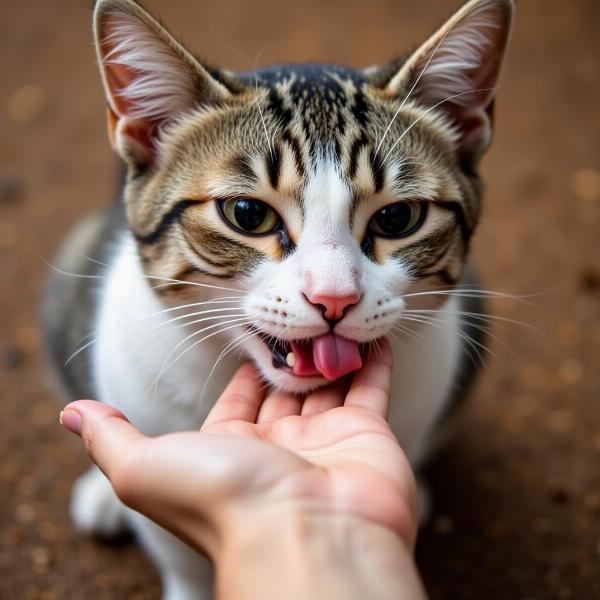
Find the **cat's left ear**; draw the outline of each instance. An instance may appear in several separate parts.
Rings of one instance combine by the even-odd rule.
[[[509,36],[514,8],[514,0],[472,0],[466,4],[420,47],[412,55],[387,81],[384,92],[404,98],[410,93],[428,108],[434,107],[449,116],[460,132],[459,151],[462,157],[476,163],[491,142],[494,97],[496,85]]]
[[[225,85],[210,74],[182,45],[177,42],[161,24],[133,0],[97,0],[94,13],[94,32],[98,57],[108,105],[109,133],[114,148],[129,165],[139,169],[150,166],[157,161],[160,134],[165,125],[197,107],[219,104],[232,97],[232,93]]]

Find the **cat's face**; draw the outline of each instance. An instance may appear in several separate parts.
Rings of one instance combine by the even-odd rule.
[[[97,6],[96,33],[107,91],[113,144],[130,165],[132,177],[127,189],[128,217],[147,275],[234,289],[197,288],[234,301],[208,335],[221,331],[233,350],[239,345],[256,361],[269,381],[283,389],[302,393],[358,368],[368,344],[393,333],[406,317],[407,306],[439,305],[446,296],[421,293],[446,288],[458,282],[479,212],[481,189],[474,167],[489,142],[492,90],[506,41],[512,4],[507,0],[473,0],[407,60],[387,67],[356,71],[325,65],[273,67],[238,76],[206,70],[138,6],[127,0],[106,0]],[[190,286],[162,288],[166,303],[190,303]]]

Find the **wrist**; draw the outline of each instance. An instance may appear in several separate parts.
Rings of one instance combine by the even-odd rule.
[[[260,517],[247,519],[222,535],[223,544],[215,558],[217,573],[217,598],[233,597],[246,600],[288,597],[289,592],[294,591],[298,597],[309,597],[315,600],[343,598],[349,600],[376,597],[381,599],[398,598],[398,590],[406,591],[406,597],[413,599],[424,598],[409,546],[398,533],[370,521],[352,516],[315,513],[296,506],[273,508]]]

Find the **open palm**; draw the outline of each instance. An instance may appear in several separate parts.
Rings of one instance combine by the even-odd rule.
[[[370,357],[351,382],[339,383],[311,394],[304,398],[276,391],[265,396],[258,372],[253,365],[245,365],[236,374],[213,408],[200,432],[180,432],[154,438],[143,436],[116,410],[97,403],[81,401],[65,408],[84,414],[82,434],[92,457],[107,475],[123,501],[192,543],[204,538],[206,548],[211,545],[212,530],[237,513],[243,521],[250,505],[271,515],[295,505],[314,514],[342,515],[372,521],[396,531],[412,546],[415,536],[415,488],[412,473],[404,455],[386,420],[391,374],[391,354],[387,343],[378,354]],[[199,524],[193,513],[197,506],[207,507],[207,518]]]

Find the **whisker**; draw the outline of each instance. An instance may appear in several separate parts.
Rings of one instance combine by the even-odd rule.
[[[250,315],[243,313],[239,313],[236,315],[221,315],[199,319],[185,323],[184,326],[189,326],[201,322],[225,317],[229,319],[229,320],[211,325],[193,332],[178,342],[174,348],[170,352],[164,362],[168,362],[171,357],[177,350],[180,347],[188,340],[203,332],[216,327],[222,324],[227,324],[235,321],[236,320],[241,320],[248,319]]]
[[[180,320],[202,315],[218,312],[222,313],[237,310],[242,310],[238,306],[226,308],[214,309],[181,315],[161,322],[145,331],[130,345],[123,350],[127,352],[153,332],[172,323]],[[220,314],[184,322],[176,326],[171,326],[159,342],[165,337],[175,330],[198,323],[212,320],[245,315],[244,311],[237,314]],[[148,352],[145,357],[149,355]]]
[[[431,325],[449,333],[456,334],[473,348],[482,364],[486,364],[479,349],[486,351],[497,359],[498,359],[497,355],[484,345],[462,331],[458,328],[450,328],[446,326],[446,324],[438,320],[431,320],[430,318],[422,317],[406,316],[408,317],[403,317],[405,320],[412,321],[419,323]],[[474,360],[475,366],[477,364]]]
[[[85,259],[93,263],[106,268],[109,268],[109,265],[91,257],[85,254],[81,253],[79,254]]]
[[[182,352],[165,367],[161,368],[161,369],[151,388],[156,388],[160,379],[165,372],[171,367],[185,354],[199,344],[212,337],[234,328],[253,323],[251,320],[243,320],[248,318],[243,316],[242,318],[234,319],[197,331],[194,335],[197,335],[213,327],[230,323],[236,321],[240,321],[226,327],[213,332],[197,341],[192,344]],[[173,354],[172,350],[169,356]],[[189,335],[186,339],[189,339]]]
[[[150,280],[166,281],[175,284],[187,285],[227,291],[241,292],[245,291],[238,288],[233,288],[196,282],[187,281],[164,277],[142,274],[140,275],[144,278]],[[87,279],[104,279],[108,277],[108,275],[93,275],[73,273],[65,271],[48,262],[44,258],[40,259],[51,269],[56,272],[63,275]]]
[[[203,305],[212,304],[222,304],[237,303],[237,300],[230,300],[226,298],[237,298],[235,297],[222,297],[206,301],[181,305],[153,312],[133,320],[129,323],[138,323],[146,319],[166,313],[187,308]],[[67,360],[64,366],[67,366],[75,356],[84,350],[99,339],[98,338],[95,333],[89,333],[82,337],[78,344],[85,342],[88,338],[93,337],[93,339],[82,347],[78,348]]]
[[[477,320],[486,320],[495,321],[517,325],[530,329],[538,333],[544,333],[540,329],[526,322],[490,314],[457,310],[459,311],[452,311],[463,317],[468,317]],[[440,314],[440,310],[430,309],[406,309],[402,312],[410,314]]]
[[[160,344],[173,332],[197,323],[226,318],[242,317],[246,315],[245,311],[235,314],[227,314],[215,315],[194,320],[190,322],[184,322],[175,326],[171,326],[160,338],[156,344],[146,353],[142,359],[144,362]],[[132,345],[125,349],[125,352],[129,350],[149,334],[153,331],[151,330],[143,333]],[[173,320],[165,322],[152,329],[156,329],[161,326],[171,323]],[[218,324],[212,325],[217,327]],[[192,315],[184,315],[188,317]]]
[[[456,98],[475,93],[487,91],[493,91],[498,88],[483,88],[474,90],[464,92],[450,96],[432,106],[423,113],[407,128],[403,132],[390,148],[390,149],[381,162],[381,166],[385,163],[392,152],[401,141],[416,124],[430,113],[441,105]]]
[[[444,35],[436,46],[430,57],[411,88],[405,97],[400,106],[394,114],[390,122],[384,132],[381,139],[376,148],[375,155],[377,155],[389,131],[398,115],[407,102],[423,76],[432,60],[435,56],[438,50],[446,38],[448,34],[452,29],[449,29]]]
[[[200,395],[200,401],[202,402],[206,388],[220,361],[226,356],[249,339],[255,336],[258,336],[258,331],[244,332],[232,341],[227,344],[217,358],[202,388]]]
[[[471,287],[449,286],[447,289],[441,288],[441,289],[405,294],[401,294],[401,298],[407,298],[425,296],[445,295],[469,298],[482,298],[507,299],[520,301],[526,304],[539,308],[539,306],[526,300],[526,299],[542,295],[542,293],[536,294],[518,295],[490,290],[478,287]]]

